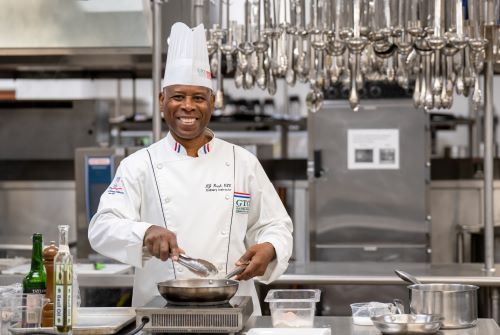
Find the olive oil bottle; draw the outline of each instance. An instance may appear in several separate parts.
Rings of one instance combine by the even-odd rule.
[[[59,225],[59,249],[54,259],[54,328],[58,333],[67,334],[72,334],[72,321],[73,315],[72,311],[73,301],[72,283],[73,279],[73,260],[69,250],[68,241],[68,235],[69,225]]]

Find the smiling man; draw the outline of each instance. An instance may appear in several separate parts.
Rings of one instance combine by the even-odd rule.
[[[261,312],[252,278],[267,282],[274,280],[286,270],[292,249],[292,223],[272,184],[267,177],[256,157],[244,149],[219,139],[207,127],[214,108],[214,99],[204,29],[202,25],[192,29],[181,23],[176,23],[172,27],[160,106],[162,114],[169,131],[165,138],[129,156],[120,164],[111,187],[102,195],[98,210],[91,221],[88,235],[92,247],[103,255],[136,266],[133,297],[133,306],[142,306],[158,294],[156,283],[174,278],[187,278],[195,276],[176,262],[179,253],[184,251],[191,257],[206,259],[216,265],[221,278],[238,266],[246,265],[245,270],[234,279],[241,280],[237,294],[252,296],[256,313]],[[155,257],[142,264],[143,246]]]

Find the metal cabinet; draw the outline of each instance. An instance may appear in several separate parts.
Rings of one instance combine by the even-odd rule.
[[[309,139],[310,219],[312,260],[326,261],[428,261],[430,222],[427,201],[427,185],[429,180],[428,153],[428,115],[422,110],[414,109],[410,99],[393,100],[365,100],[358,112],[353,112],[346,101],[325,101],[322,108],[316,113],[310,113],[308,121]],[[349,131],[362,129],[367,130],[390,130],[398,134],[396,141],[397,149],[394,168],[386,169],[374,165],[368,168],[349,168],[348,153],[355,144],[347,140]]]

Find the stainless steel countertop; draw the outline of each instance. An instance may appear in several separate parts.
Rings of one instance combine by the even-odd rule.
[[[0,250],[15,251],[21,250],[24,251],[32,251],[32,237],[24,235],[7,235],[5,236],[0,236]],[[70,247],[76,243],[76,240],[69,240]],[[46,247],[49,244],[45,244]],[[47,242],[49,241],[44,241]]]
[[[385,284],[408,285],[394,274],[394,269],[401,269],[414,275],[423,282],[432,282],[473,284],[481,286],[495,286],[500,287],[500,265],[496,266],[496,272],[492,273],[483,272],[483,263],[443,264],[436,265],[424,263],[351,263],[312,262],[303,264],[292,263],[284,275],[276,280],[274,284],[315,284],[332,285],[336,284],[365,285],[380,285]],[[95,275],[78,275],[80,287],[133,287],[133,274],[110,275],[97,274]],[[22,282],[22,275],[0,275],[0,285],[6,285],[17,282]]]
[[[339,334],[344,335],[381,335],[380,331],[374,326],[364,326],[352,325],[352,317],[314,317],[314,327],[325,328],[331,328],[331,334],[335,335]],[[437,334],[448,335],[500,335],[500,329],[497,324],[493,319],[479,319],[477,325],[474,327],[466,329],[450,330],[442,330]],[[271,316],[262,316],[260,317],[251,317],[248,321],[242,333],[240,334],[245,334],[252,328],[272,328]]]

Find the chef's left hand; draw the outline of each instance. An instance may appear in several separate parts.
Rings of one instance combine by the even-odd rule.
[[[266,270],[269,263],[276,257],[276,253],[273,245],[268,242],[264,242],[266,243],[256,244],[247,249],[244,255],[236,262],[236,266],[247,265],[244,271],[240,274],[235,277],[236,280],[247,280],[252,278],[256,276],[260,276],[264,274]]]

